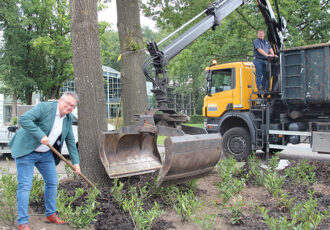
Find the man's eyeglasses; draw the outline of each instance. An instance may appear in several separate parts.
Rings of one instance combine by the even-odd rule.
[[[67,105],[68,106],[72,109],[75,109],[75,105],[72,104],[67,101],[63,98],[62,99]]]

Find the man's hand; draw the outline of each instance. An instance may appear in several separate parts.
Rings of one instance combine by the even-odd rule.
[[[74,169],[75,167],[74,173],[77,174],[81,174],[80,165],[78,164],[73,165]]]
[[[45,136],[39,141],[44,145],[48,145],[49,143],[49,138],[46,136]]]

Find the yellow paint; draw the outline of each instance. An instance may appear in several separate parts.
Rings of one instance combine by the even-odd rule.
[[[254,72],[253,62],[235,62],[233,63],[228,63],[211,66],[206,68],[206,71],[213,70],[229,69],[234,68],[235,70],[235,88],[215,93],[210,96],[204,96],[203,116],[212,117],[219,117],[223,115],[226,111],[231,110],[249,110],[249,100],[251,96],[254,100],[257,96],[252,94],[252,86],[253,84],[254,91],[257,91],[255,80],[255,75],[254,78],[254,85],[252,82],[252,67]]]

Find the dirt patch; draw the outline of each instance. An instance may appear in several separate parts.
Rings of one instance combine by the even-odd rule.
[[[219,192],[214,184],[219,182],[220,178],[215,169],[211,174],[198,180],[195,193],[201,202],[203,207],[197,212],[195,217],[201,219],[208,215],[215,215],[215,221],[212,229],[219,229],[223,230],[236,229],[270,229],[264,222],[261,214],[256,204],[269,210],[268,215],[275,217],[285,216],[290,219],[290,212],[284,207],[279,205],[277,200],[273,198],[263,186],[257,186],[256,178],[250,177],[247,181],[244,189],[236,198],[239,196],[246,202],[242,217],[242,223],[239,225],[231,225],[230,212],[228,208],[233,202],[231,201],[223,208],[219,202]],[[187,222],[182,222],[181,218],[173,209],[173,204],[168,203],[161,197],[152,191],[155,177],[155,173],[150,175],[130,177],[121,180],[124,184],[123,193],[128,193],[131,187],[141,187],[145,186],[151,195],[144,203],[144,208],[147,210],[151,208],[156,201],[165,212],[160,217],[154,225],[153,230],[174,229],[186,230],[195,229],[202,229],[202,227],[194,221]],[[330,205],[329,162],[309,162],[309,164],[316,167],[315,176],[316,181],[313,185],[301,184],[297,185],[289,178],[285,179],[284,191],[288,194],[288,199],[294,198],[293,205],[306,201],[310,198],[309,191],[313,193],[313,197],[318,199],[317,211],[326,211]],[[97,217],[93,227],[100,230],[121,229],[135,229],[129,213],[125,212],[117,205],[111,192],[111,187],[101,189],[102,196],[97,199],[100,203],[100,211],[103,213]],[[88,188],[87,184],[81,180],[71,181],[60,181],[60,189],[66,190],[68,194],[73,194],[76,188]],[[31,223],[43,222],[44,204],[43,196],[39,202],[31,205],[33,212],[40,213],[40,216],[35,216]],[[319,225],[318,229],[329,229],[330,225],[329,217]],[[189,190],[188,185],[178,185],[181,191]],[[74,203],[74,206],[79,206],[84,199],[83,197]],[[242,174],[248,173],[249,168],[245,166]],[[35,229],[41,229],[37,225]],[[68,226],[62,229],[70,229]],[[297,163],[292,163],[293,166]]]

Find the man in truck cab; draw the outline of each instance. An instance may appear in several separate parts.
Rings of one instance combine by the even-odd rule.
[[[254,48],[254,57],[253,62],[255,66],[256,72],[256,82],[258,89],[258,91],[264,91],[266,86],[266,71],[267,61],[268,57],[273,57],[275,56],[273,50],[270,45],[268,41],[265,40],[265,33],[263,30],[259,30],[258,33],[258,38],[253,42]]]

